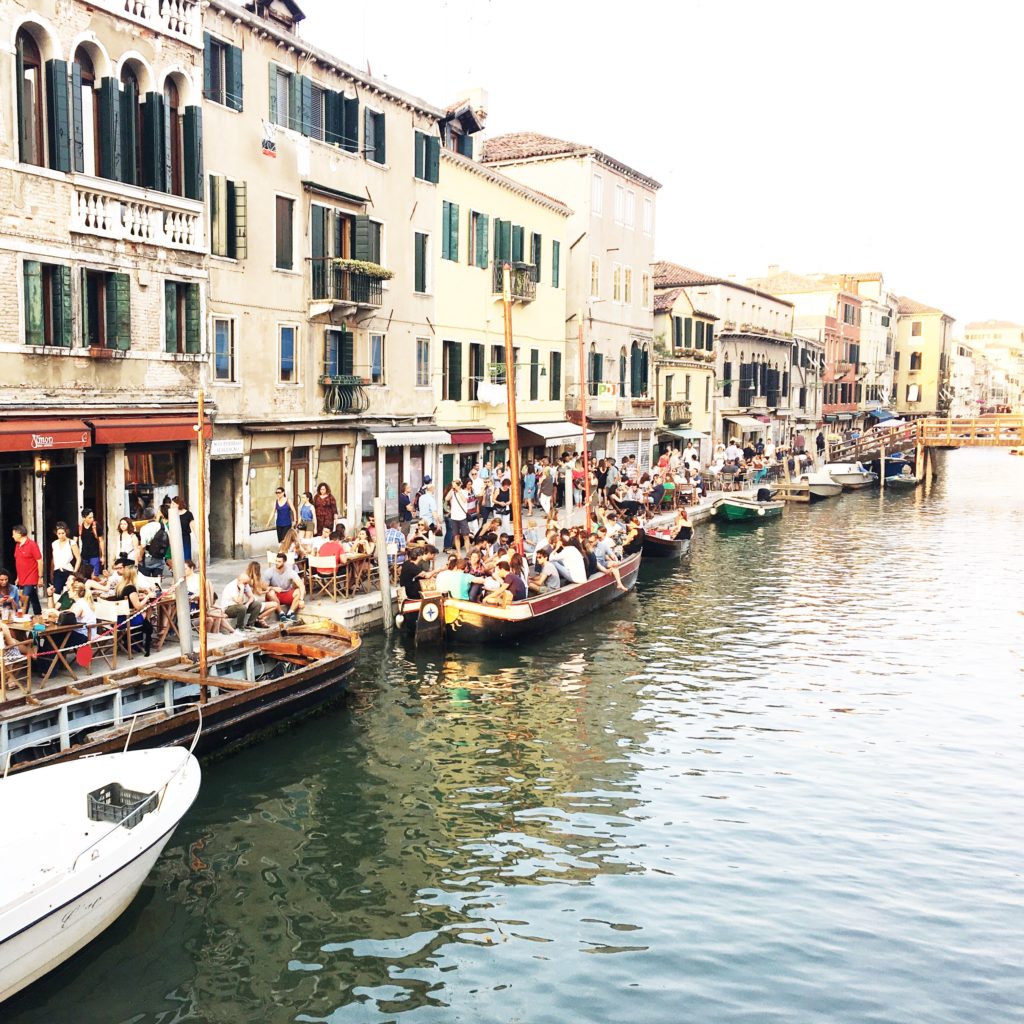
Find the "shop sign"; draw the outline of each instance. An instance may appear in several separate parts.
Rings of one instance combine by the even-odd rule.
[[[57,447],[90,447],[90,439],[88,431],[84,431],[80,434],[57,437],[52,434],[43,434],[31,433],[30,438],[31,449],[51,449]]]
[[[218,456],[243,455],[244,451],[244,441],[240,439],[215,439],[210,442],[210,453],[211,457]]]

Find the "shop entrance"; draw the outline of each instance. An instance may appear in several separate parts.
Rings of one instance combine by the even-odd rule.
[[[68,527],[71,536],[76,536],[81,512],[78,506],[78,495],[76,466],[69,466],[53,466],[46,476],[43,507],[44,511],[43,517],[44,537],[36,539],[44,551],[44,561],[49,569],[49,556],[48,545],[55,537],[55,523],[62,520]]]
[[[219,558],[230,559],[235,557],[235,527],[236,471],[240,464],[239,460],[213,459],[210,463],[210,497],[208,514],[210,537],[210,557],[215,559]],[[196,529],[201,528],[197,522]]]
[[[22,470],[17,468],[2,468],[0,472],[0,554],[0,566],[14,574],[14,544],[11,533],[13,527],[23,523],[22,486],[30,486],[31,475],[23,476]],[[24,524],[32,530],[32,525],[28,523]]]

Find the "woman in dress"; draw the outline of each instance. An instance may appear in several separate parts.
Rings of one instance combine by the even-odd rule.
[[[335,519],[338,513],[337,504],[328,484],[322,482],[318,485],[316,494],[313,500],[316,522],[316,532],[321,533],[325,526],[333,531]]]
[[[70,538],[67,524],[62,521],[56,524],[55,529],[56,538],[51,544],[52,556],[51,562],[52,568],[52,581],[54,589],[57,593],[61,593],[65,588],[68,579],[76,570],[80,561],[80,551],[76,540]]]
[[[192,533],[191,528],[194,521],[194,515],[188,508],[184,499],[180,496],[175,496],[172,500],[172,505],[176,506],[180,512],[179,521],[181,529],[183,552],[183,559],[192,559]]]
[[[127,517],[123,517],[118,521],[115,542],[115,559],[127,559],[137,565],[141,557],[141,546],[138,533],[132,520]]]

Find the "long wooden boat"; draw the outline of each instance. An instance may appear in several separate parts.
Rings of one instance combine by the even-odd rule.
[[[203,728],[196,753],[218,755],[255,738],[260,732],[314,709],[345,693],[361,642],[359,635],[329,621],[321,625],[295,625],[226,645],[210,657],[207,676],[201,677],[194,665],[181,659],[121,670],[67,688],[33,694],[31,699],[10,697],[0,710],[0,773],[64,761],[85,755],[190,743],[197,725],[197,705],[202,701]]]
[[[753,497],[737,494],[719,498],[712,507],[711,513],[723,521],[734,522],[756,522],[780,516],[785,506],[785,502],[773,500],[759,501]]]
[[[645,532],[643,541],[642,554],[645,559],[677,558],[689,550],[690,542],[692,535],[692,527],[688,527],[678,531],[686,535],[682,537],[678,537],[668,531],[656,531],[649,529]]]
[[[612,575],[601,572],[582,583],[564,586],[557,591],[529,598],[502,608],[436,595],[404,600],[401,609],[404,628],[416,637],[416,643],[443,641],[459,644],[473,644],[497,642],[514,644],[540,633],[549,633],[623,596]],[[623,559],[619,567],[623,585],[630,591],[635,585],[642,554],[638,552]]]

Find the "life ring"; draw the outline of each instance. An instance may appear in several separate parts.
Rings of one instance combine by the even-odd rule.
[[[759,508],[758,507],[757,512],[759,516],[764,516],[765,514],[765,509],[763,508]]]

